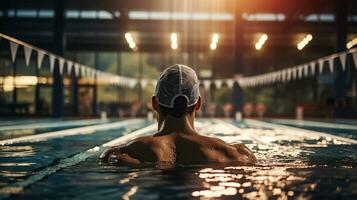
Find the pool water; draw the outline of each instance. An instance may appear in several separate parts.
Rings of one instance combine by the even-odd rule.
[[[25,136],[20,136],[0,145],[0,199],[158,199],[357,199],[357,142],[353,137],[357,130],[349,130],[341,135],[333,131],[321,131],[295,126],[288,126],[275,123],[252,120],[237,122],[229,120],[213,119],[200,119],[196,124],[197,131],[208,136],[218,137],[228,142],[241,142],[247,145],[256,155],[260,161],[257,166],[237,166],[233,164],[215,165],[173,166],[165,164],[151,165],[132,168],[128,167],[99,164],[96,159],[104,149],[111,145],[113,140],[125,143],[136,136],[154,134],[156,125],[151,122],[138,119],[134,121],[108,122],[104,124],[87,126],[94,130],[81,134],[82,129],[74,128],[73,134],[38,140]],[[106,124],[111,127],[105,129]],[[27,137],[23,141],[20,137]]]
[[[296,120],[288,120],[284,119],[286,120],[268,120],[271,122],[280,124],[285,125],[302,128],[312,130],[323,132],[332,133],[330,134],[338,135],[349,138],[357,139],[357,123],[353,124],[352,121],[346,121],[338,120],[339,123],[327,122],[306,121]]]
[[[0,121],[0,140],[14,138],[23,136],[27,135],[31,135],[43,133],[53,131],[57,131],[72,128],[90,125],[105,123],[109,122],[109,120],[94,119],[82,120],[53,120],[47,119],[49,120],[41,120],[37,121],[33,120],[18,120],[13,122],[11,121]]]

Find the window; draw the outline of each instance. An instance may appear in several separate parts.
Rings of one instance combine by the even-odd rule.
[[[67,10],[66,13],[66,18],[74,19],[78,18],[87,19],[113,19],[113,16],[118,17],[120,16],[120,12],[116,11],[113,14],[105,10]]]
[[[16,16],[20,18],[36,18],[37,16],[37,11],[35,10],[17,10],[16,12]]]
[[[336,19],[335,18],[333,14],[310,14],[306,16],[301,17],[307,22],[332,22]]]
[[[107,11],[98,11],[98,18],[101,19],[113,19],[113,18],[112,14]]]
[[[65,15],[67,19],[68,18],[79,18],[79,16],[80,12],[77,10],[67,10]]]
[[[233,14],[227,13],[199,13],[177,12],[172,12],[150,11],[130,11],[128,15],[130,19],[145,20],[203,20],[224,21],[232,21],[234,18]]]
[[[54,11],[52,10],[39,10],[38,15],[38,17],[43,18],[53,18],[54,16]]]
[[[249,21],[284,21],[286,17],[285,16],[284,14],[280,13],[255,13],[253,14],[243,13],[242,16],[243,19]]]
[[[81,11],[81,13],[80,17],[82,18],[93,19],[97,18],[97,11],[93,10],[84,10],[86,11]]]
[[[12,10],[8,10],[8,17],[15,17],[15,10],[11,9]]]

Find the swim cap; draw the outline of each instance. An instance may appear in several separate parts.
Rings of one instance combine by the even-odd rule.
[[[166,107],[173,108],[174,106],[174,102],[176,98],[181,96],[187,99],[187,108],[196,104],[198,100],[200,95],[199,90],[199,83],[198,78],[195,71],[189,67],[184,65],[178,64],[174,65],[169,67],[164,70],[161,74],[156,86],[155,93],[156,98],[159,104]]]

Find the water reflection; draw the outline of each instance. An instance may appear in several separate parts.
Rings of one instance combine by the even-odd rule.
[[[136,172],[132,172],[127,175],[129,176],[125,178],[120,180],[119,182],[120,184],[124,184],[130,182],[130,181],[138,176],[138,173]]]
[[[26,157],[34,155],[35,153],[32,147],[33,146],[0,146],[0,157],[6,158],[15,157]]]
[[[21,167],[34,165],[37,163],[30,163],[32,162],[24,163],[18,163],[12,162],[8,162],[6,163],[0,163],[0,167],[18,167],[16,166]]]
[[[122,196],[122,199],[125,200],[129,200],[131,196],[133,196],[138,190],[138,186],[133,186],[129,191]]]
[[[279,199],[286,199],[295,196],[298,192],[291,189],[293,185],[305,181],[306,173],[299,176],[289,171],[290,167],[279,167],[261,166],[255,167],[233,166],[230,166],[218,169],[208,168],[201,169],[194,174],[201,179],[203,188],[192,192],[192,197],[198,197],[209,198],[227,196],[233,196],[238,195],[244,198],[251,199],[267,199],[271,197]],[[313,190],[317,186],[312,184],[308,186],[308,190]],[[302,165],[301,168],[304,168],[308,166]]]
[[[342,198],[357,194],[356,189],[356,146],[348,145],[329,137],[310,137],[306,134],[296,134],[287,130],[279,129],[243,128],[232,128],[218,123],[208,126],[206,122],[202,127],[210,134],[219,137],[228,142],[243,142],[256,154],[260,161],[260,166],[236,166],[232,164],[228,166],[174,166],[166,164],[136,169],[132,169],[110,166],[106,166],[102,169],[97,169],[98,165],[95,160],[76,165],[57,172],[26,190],[26,197],[45,196],[54,194],[53,199],[64,199],[70,196],[80,196],[82,200],[91,197],[102,198],[104,193],[106,199],[158,199],[162,198],[171,199],[221,199],[286,199],[290,198],[303,199],[311,198],[322,199],[338,197]],[[0,165],[0,178],[4,178],[3,185],[11,181],[22,181],[27,167],[29,175],[39,162],[44,166],[49,163],[55,158],[66,158],[74,152],[85,150],[91,147],[91,154],[100,151],[99,147],[92,148],[100,143],[80,137],[79,140],[68,141],[61,139],[56,143],[51,141],[32,146],[0,146],[0,155],[2,159]],[[16,152],[17,157],[5,157]],[[7,190],[16,191],[16,188],[11,188]],[[65,191],[59,195],[56,191]],[[46,186],[46,192],[42,189]]]
[[[15,171],[17,172],[13,171],[0,171],[0,176],[5,177],[24,177],[28,175],[29,173],[25,171]]]
[[[35,129],[23,129],[19,130],[15,130],[5,131],[0,132],[0,139],[2,140],[14,138],[21,136],[23,136],[32,135],[36,133]]]
[[[137,192],[139,187],[135,185],[133,186],[128,190],[130,191],[128,191],[122,195],[122,199],[125,200],[129,200],[131,196],[132,196]],[[126,184],[130,182],[130,181],[134,179],[138,176],[138,172],[133,171],[135,172],[130,172],[127,177],[120,180],[119,181],[120,184]]]

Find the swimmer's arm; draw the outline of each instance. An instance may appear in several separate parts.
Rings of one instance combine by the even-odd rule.
[[[256,157],[255,156],[251,151],[250,149],[245,146],[246,145],[239,143],[235,143],[237,144],[232,144],[233,148],[234,146],[235,148],[239,154],[241,154],[247,156],[247,163],[252,164],[256,163],[257,161]]]
[[[134,165],[142,163],[137,159],[133,158],[123,151],[125,147],[126,146],[116,146],[118,147],[113,147],[109,149],[108,149],[101,154],[99,158],[100,162],[109,163],[113,163],[123,165]]]
[[[99,157],[102,162],[106,162],[125,165],[139,164],[147,162],[156,162],[156,156],[153,150],[153,147],[149,145],[150,141],[147,137],[142,137],[136,139],[129,143],[125,145],[118,146],[110,149],[106,151]]]

